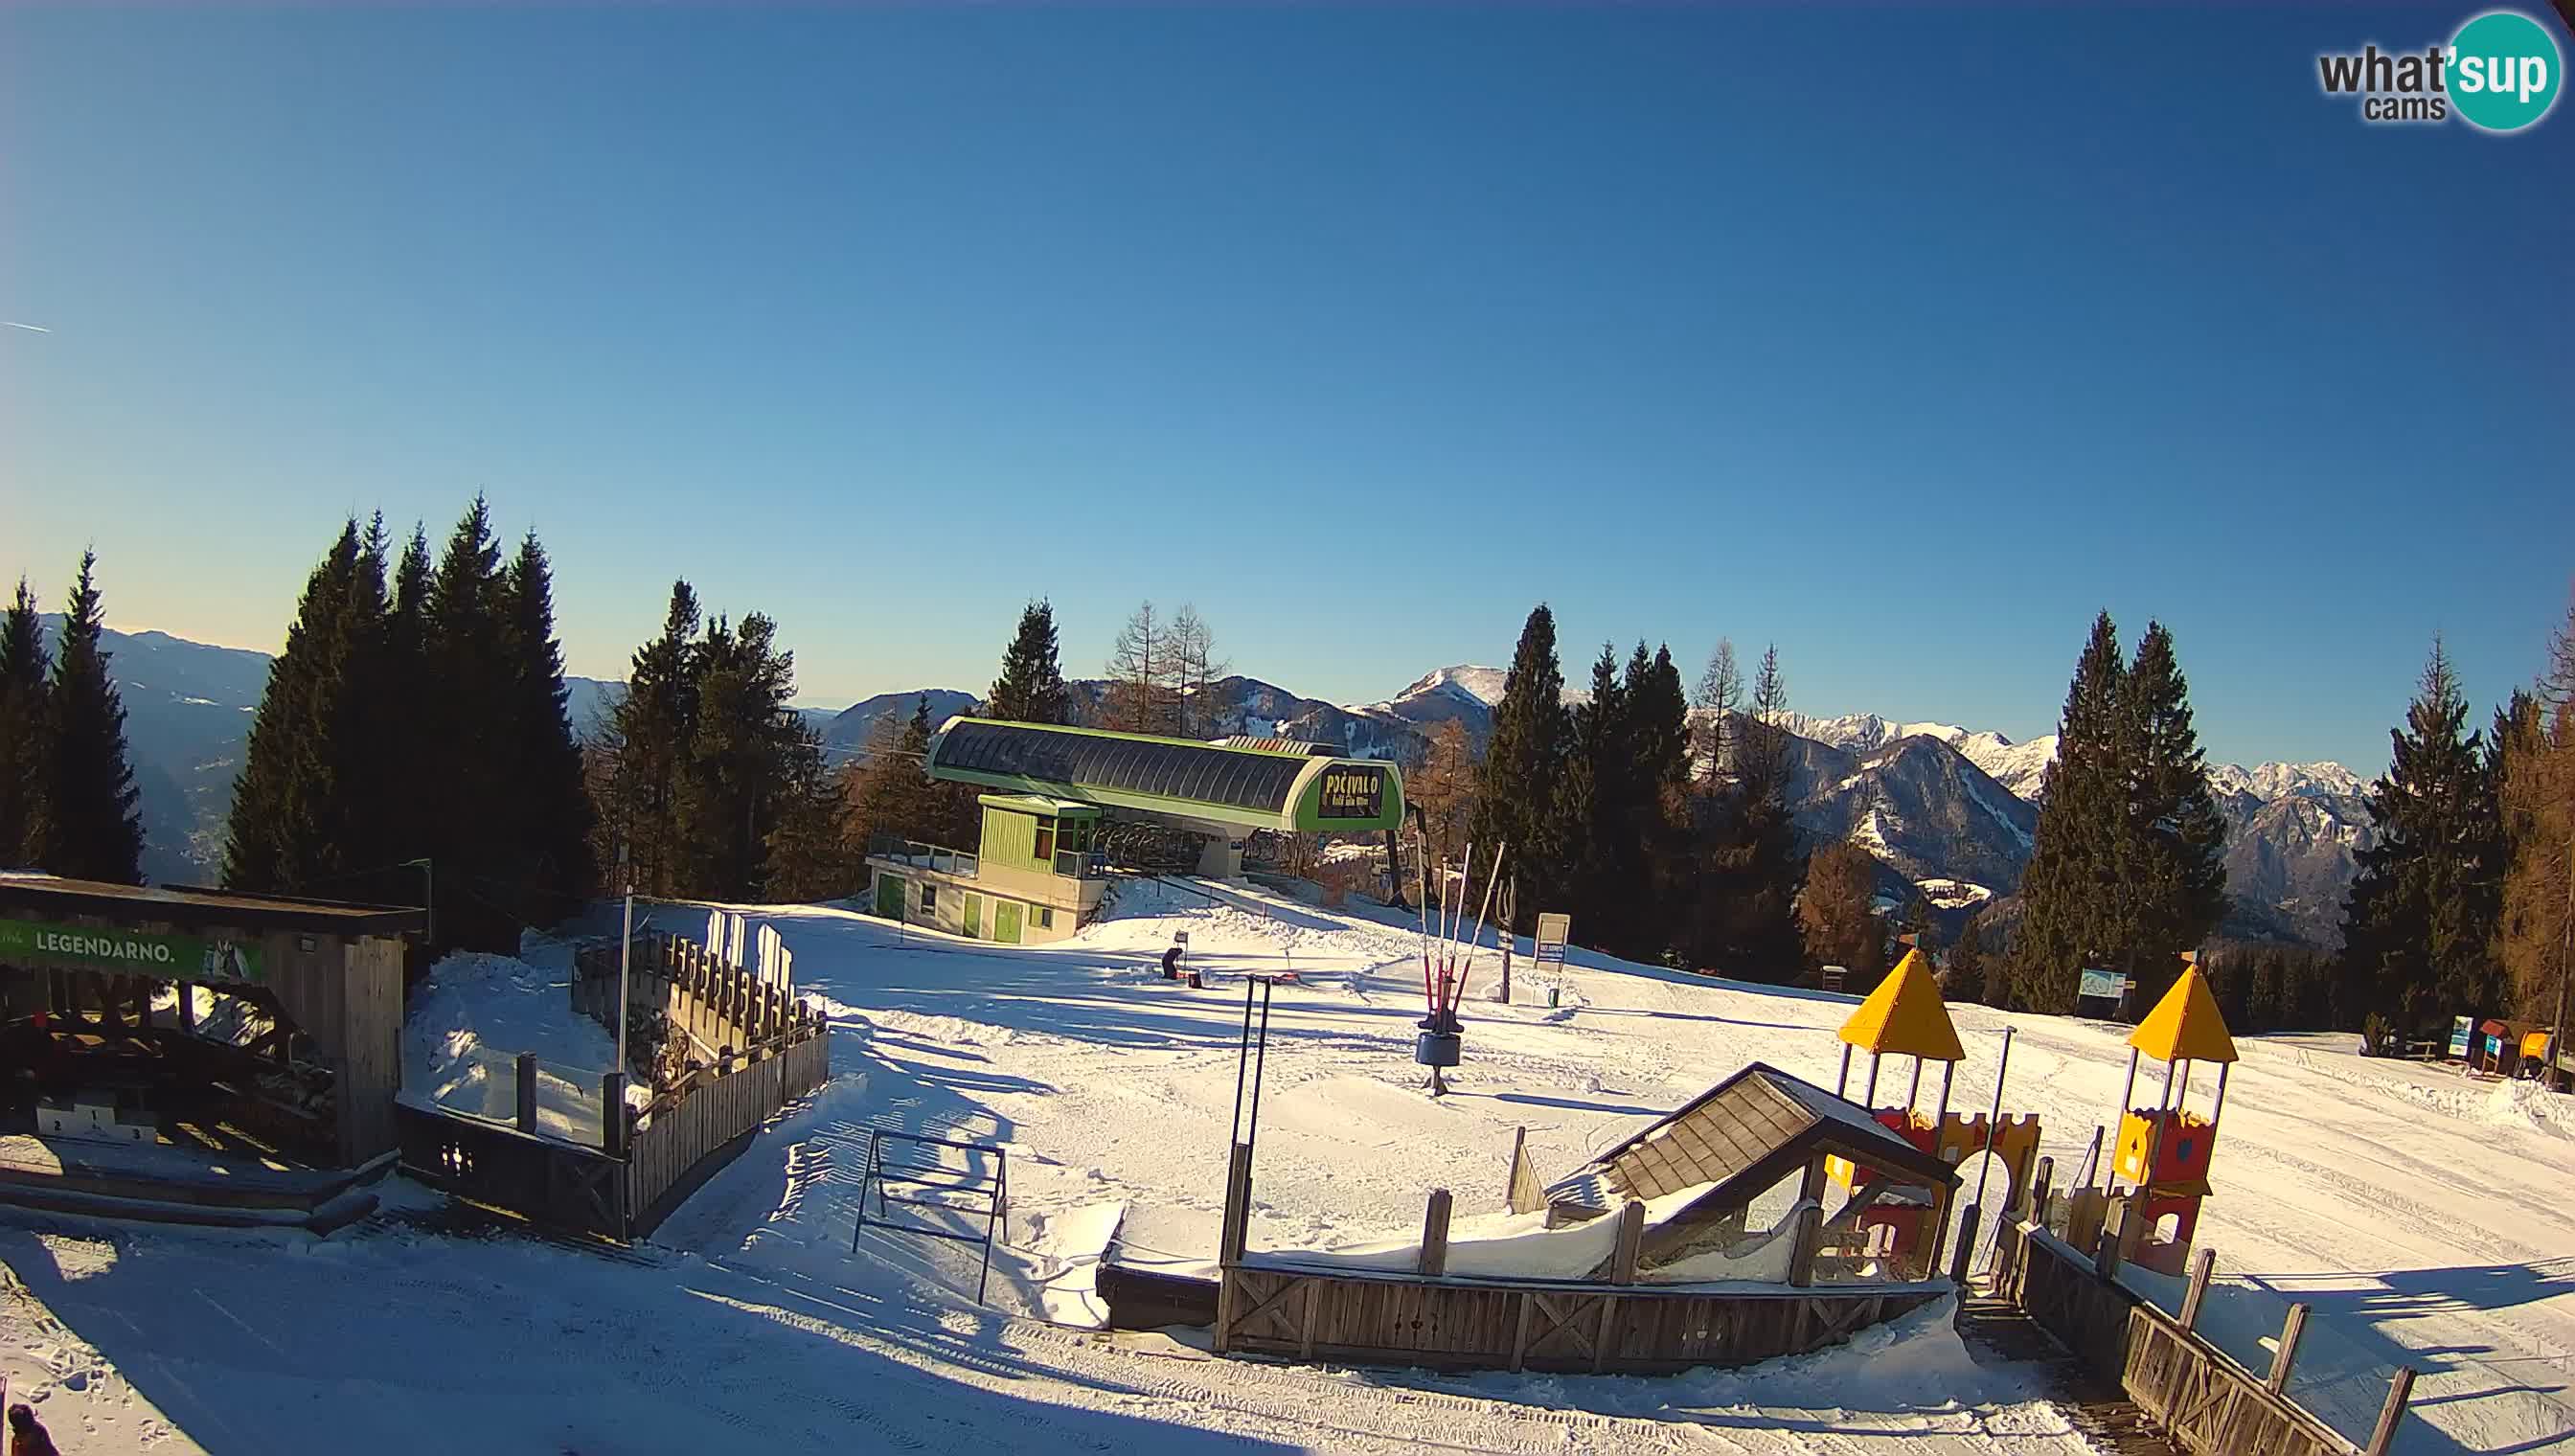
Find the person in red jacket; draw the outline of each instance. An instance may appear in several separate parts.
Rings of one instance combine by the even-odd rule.
[[[29,1405],[22,1403],[9,1406],[7,1413],[9,1436],[8,1450],[12,1456],[60,1456],[59,1451]]]

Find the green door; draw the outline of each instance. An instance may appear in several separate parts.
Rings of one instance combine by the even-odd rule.
[[[1004,899],[995,901],[995,940],[1006,943],[1020,943],[1022,939],[1022,905],[1017,901]]]
[[[981,938],[980,920],[983,897],[969,892],[964,898],[963,931],[968,938]]]
[[[880,874],[877,881],[877,911],[882,916],[899,919],[903,917],[906,883],[901,877]]]

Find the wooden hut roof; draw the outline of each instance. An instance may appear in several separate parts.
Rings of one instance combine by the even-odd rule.
[[[1756,1061],[1546,1189],[1549,1204],[1579,1216],[1610,1211],[1628,1199],[1649,1200],[1700,1185],[1712,1185],[1690,1208],[1731,1206],[1762,1191],[1821,1152],[1946,1185],[1956,1177],[1948,1164],[1889,1130],[1858,1105],[1768,1065]]]
[[[2237,1060],[2236,1049],[2204,975],[2195,964],[2187,968],[2128,1039],[2132,1048],[2161,1061],[2190,1060],[2227,1063]]]
[[[33,873],[0,873],[0,918],[24,913],[39,916],[85,915],[134,921],[153,921],[191,928],[214,926],[308,931],[331,936],[391,935],[424,930],[427,914],[419,908],[282,897],[235,890],[211,890],[79,880]]]
[[[1918,948],[1908,948],[1904,956],[1847,1020],[1839,1032],[1840,1040],[1874,1055],[1897,1054],[1950,1062],[1961,1060],[1964,1053],[1928,962]]]

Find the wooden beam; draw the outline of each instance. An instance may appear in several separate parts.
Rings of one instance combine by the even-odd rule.
[[[1508,1362],[1507,1369],[1515,1373],[1522,1370],[1534,1311],[1535,1293],[1523,1288],[1519,1294],[1516,1326]]]
[[[538,1059],[533,1052],[521,1052],[516,1059],[516,1125],[521,1132],[534,1135],[537,1131]]]
[[[2189,1280],[2178,1318],[2181,1328],[2186,1331],[2194,1331],[2213,1272],[2215,1253],[2213,1249],[2204,1246],[2195,1251]]]
[[[1612,1293],[1603,1293],[1600,1297],[1600,1314],[1593,1342],[1592,1372],[1597,1374],[1605,1368],[1610,1348],[1611,1324],[1620,1296]],[[1641,1204],[1631,1202],[1628,1207],[1637,1210],[1641,1216]],[[2370,1456],[2381,1456],[2381,1452],[2373,1452]],[[2411,1371],[2405,1373],[2409,1384]]]
[[[1645,1210],[1642,1202],[1631,1199],[1622,1206],[1610,1263],[1609,1278],[1611,1283],[1621,1285],[1633,1284],[1636,1278]]]
[[[1451,1190],[1440,1188],[1432,1190],[1428,1197],[1421,1242],[1416,1263],[1416,1272],[1433,1277],[1444,1274],[1446,1262],[1452,1203]]]
[[[2400,1367],[2395,1373],[2370,1441],[2364,1449],[2363,1456],[2384,1456],[2391,1446],[2398,1426],[2406,1410],[2416,1373],[2412,1367]]]
[[[2308,1304],[2301,1302],[2290,1305],[2276,1348],[2266,1383],[2267,1389],[2276,1394],[2283,1391],[2293,1365],[2310,1308]]]
[[[1791,1250],[1789,1284],[1795,1287],[1808,1287],[1812,1284],[1813,1266],[1819,1250],[1822,1219],[1821,1201],[1826,1182],[1823,1156],[1817,1155],[1809,1160],[1800,1185],[1799,1198],[1809,1205],[1801,1210]]]
[[[1299,1359],[1311,1362],[1315,1343],[1316,1312],[1319,1289],[1324,1281],[1317,1279],[1304,1280],[1305,1297],[1302,1305],[1299,1340]],[[1446,1190],[1440,1190],[1439,1196],[1444,1196]]]

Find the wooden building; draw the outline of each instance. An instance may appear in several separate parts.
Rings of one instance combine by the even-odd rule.
[[[410,908],[291,899],[240,892],[139,886],[0,873],[0,1131],[30,1132],[40,1112],[59,1120],[65,1108],[131,1107],[137,1129],[193,1117],[199,1145],[224,1151],[226,1128],[239,1133],[242,1145],[309,1167],[357,1167],[397,1148],[394,1106],[400,1082],[406,936],[425,930],[425,911]],[[256,1027],[256,1034],[208,1035],[199,992],[230,1028]]]

